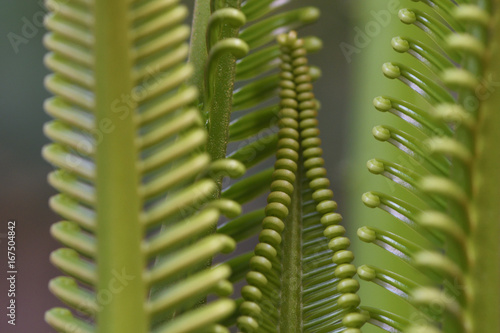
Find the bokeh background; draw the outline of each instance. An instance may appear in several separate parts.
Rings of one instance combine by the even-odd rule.
[[[51,278],[60,274],[49,262],[49,253],[59,246],[49,235],[49,226],[60,219],[48,209],[48,198],[56,192],[47,185],[46,176],[53,168],[41,158],[40,149],[49,141],[42,133],[43,123],[49,120],[42,107],[43,101],[50,95],[43,86],[43,80],[48,71],[42,63],[46,51],[41,43],[45,30],[37,24],[46,11],[41,0],[1,0],[0,7],[0,236],[5,236],[7,220],[17,220],[17,319],[15,327],[6,324],[5,308],[7,304],[6,263],[6,241],[0,237],[0,323],[0,333],[54,332],[43,320],[45,310],[60,304],[48,291],[47,284]],[[377,155],[382,148],[371,137],[371,126],[380,123],[381,116],[371,107],[371,99],[381,93],[395,90],[381,74],[380,64],[396,57],[390,46],[390,38],[403,26],[391,10],[391,6],[401,8],[413,2],[402,0],[303,0],[292,2],[291,7],[300,5],[317,6],[323,12],[319,22],[301,31],[302,36],[314,34],[323,40],[325,48],[319,53],[311,56],[311,63],[320,67],[323,74],[314,89],[321,103],[320,128],[326,156],[326,163],[340,211],[345,217],[346,224],[353,235],[358,227],[379,218],[378,213],[367,217],[371,212],[361,204],[360,197],[363,192],[372,189],[373,181],[365,167],[366,160]],[[26,31],[23,42],[15,47],[9,42],[9,34],[22,36],[26,22],[31,22],[33,29]],[[371,254],[377,256],[377,250],[370,248],[356,257],[359,264]],[[380,18],[373,14],[385,11],[391,15]],[[193,0],[184,0],[190,7]],[[366,249],[364,245],[354,244],[354,246]]]

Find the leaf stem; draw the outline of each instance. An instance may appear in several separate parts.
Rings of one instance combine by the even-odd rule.
[[[282,258],[282,274],[281,311],[279,327],[281,332],[302,332],[302,269],[302,190],[302,186],[301,182],[303,174],[302,169],[302,158],[299,158],[297,172],[297,176],[294,185],[294,190],[290,207],[290,212],[285,222],[285,227],[282,236],[283,255]]]
[[[188,62],[192,64],[194,69],[192,77],[187,82],[188,86],[192,85],[196,86],[201,97],[204,93],[205,70],[208,54],[207,55],[206,35],[206,31],[211,14],[210,1],[204,0],[196,0],[193,15],[193,20],[191,33],[189,57]],[[204,100],[200,97],[199,101]]]
[[[236,56],[229,52],[221,55],[216,66],[215,77],[212,81],[216,83],[214,88],[213,95],[209,96],[209,100],[205,106],[205,114],[208,114],[209,119],[208,126],[209,135],[207,145],[207,151],[210,155],[213,161],[225,158],[229,134],[229,126],[232,108],[232,104],[236,67]],[[224,24],[221,30],[220,40],[237,37],[240,29],[234,28],[228,24]],[[241,5],[241,0],[227,0],[227,6],[234,8],[239,9]],[[216,180],[219,188],[216,196],[219,198],[222,184],[222,175]]]
[[[500,121],[500,90],[494,86],[488,86],[490,96],[482,102],[479,112],[475,149],[476,157],[474,163],[472,175],[472,186],[473,198],[471,215],[472,219],[471,242],[473,258],[470,276],[472,287],[472,302],[470,308],[470,315],[472,319],[472,332],[485,332],[490,331],[495,327],[500,327],[500,318],[498,314],[500,307],[500,215],[500,151],[497,146],[500,141],[500,132],[498,128]],[[500,10],[500,1],[494,1],[494,7],[492,12],[494,19],[494,27],[491,32],[491,47],[490,54],[500,54],[500,26],[499,22]],[[498,80],[500,76],[500,63],[492,57],[485,68],[483,77]]]
[[[100,310],[97,315],[98,333],[126,332],[148,333],[148,319],[144,312],[146,289],[142,276],[145,265],[140,246],[144,235],[139,219],[141,206],[141,200],[138,193],[140,177],[137,167],[138,154],[135,142],[137,130],[132,115],[122,118],[112,107],[113,103],[123,96],[130,95],[134,86],[132,77],[133,63],[132,49],[130,3],[122,0],[111,0],[95,2],[95,45],[96,105],[95,112],[97,128],[101,129],[103,134],[102,141],[96,146],[97,180],[97,201],[98,271],[97,300]]]

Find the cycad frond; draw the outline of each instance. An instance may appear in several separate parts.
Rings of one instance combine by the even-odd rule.
[[[414,274],[399,273],[368,265],[361,266],[357,271],[360,277],[378,284],[406,300],[415,307],[418,315],[411,322],[396,315],[372,308],[368,309],[372,323],[390,332],[481,332],[498,326],[498,283],[500,275],[497,263],[488,262],[490,251],[498,254],[499,217],[498,204],[492,200],[498,194],[484,180],[498,181],[499,155],[482,145],[498,136],[488,123],[499,119],[496,92],[487,97],[481,96],[481,89],[492,89],[481,84],[486,78],[499,72],[495,62],[488,58],[488,53],[498,49],[498,22],[494,22],[489,13],[493,10],[498,11],[498,1],[424,1],[436,13],[402,8],[398,15],[405,24],[413,24],[425,31],[436,45],[430,45],[411,38],[395,37],[391,43],[396,51],[414,56],[426,67],[424,74],[403,64],[387,63],[383,65],[383,73],[390,79],[399,79],[413,89],[422,98],[419,106],[395,98],[383,96],[375,98],[374,105],[379,111],[392,113],[413,126],[413,131],[403,131],[387,126],[377,126],[372,131],[377,140],[391,143],[407,155],[407,163],[399,164],[377,159],[368,161],[369,172],[382,175],[409,190],[414,195],[405,200],[378,192],[371,192],[363,194],[363,202],[370,207],[383,209],[414,230],[414,238],[408,239],[374,227],[362,227],[357,233],[363,241],[378,245],[407,262]],[[495,296],[488,297],[488,292]]]
[[[339,332],[343,331],[358,332],[366,317],[356,311],[360,298],[355,294],[360,285],[353,278],[357,270],[351,263],[354,257],[348,249],[350,240],[344,236],[345,230],[339,223],[342,218],[335,211],[337,207],[326,176],[320,143],[317,117],[317,102],[314,98],[304,42],[293,32],[279,37],[283,51],[280,78],[281,94],[278,140],[275,165],[261,233],[254,257],[250,261],[251,271],[246,275],[248,284],[241,290],[244,301],[240,307],[239,328],[245,332]]]
[[[257,0],[246,1],[239,9],[239,0],[231,7],[223,6],[214,0],[208,26],[207,39],[208,60],[206,65],[205,94],[202,104],[208,121],[209,135],[208,151],[214,159],[221,159],[227,156],[240,160],[249,168],[272,155],[276,140],[275,136],[256,137],[263,132],[272,133],[269,129],[275,127],[278,108],[273,99],[277,97],[279,80],[277,72],[279,49],[274,40],[277,34],[292,27],[300,27],[316,20],[319,14],[316,8],[302,8],[273,15],[269,14],[285,5],[290,1],[276,1],[271,4],[267,1]],[[226,152],[227,142],[241,142],[237,151]],[[318,49],[321,45],[317,38],[310,38],[309,49]],[[248,11],[252,19],[248,21],[245,15]],[[251,111],[245,116],[238,116],[246,111]],[[265,105],[270,101],[274,101],[273,105]],[[254,151],[253,155],[247,151]],[[267,155],[255,153],[262,152]],[[257,143],[253,139],[259,139]],[[235,63],[238,58],[242,59]],[[241,32],[238,37],[239,28]]]
[[[275,41],[275,37],[278,33],[291,27],[300,27],[313,21],[318,17],[318,9],[307,7],[273,15],[272,12],[285,6],[290,1],[275,1],[249,0],[239,7],[240,1],[230,1],[226,7],[217,1],[212,2],[206,35],[207,45],[206,73],[203,98],[199,100],[206,118],[209,135],[207,150],[214,160],[231,159],[242,163],[251,174],[228,187],[221,188],[220,198],[235,201],[240,204],[247,203],[268,191],[272,172],[270,168],[255,173],[256,166],[273,158],[277,144],[277,113],[279,109],[277,102],[279,83],[278,65],[279,48]],[[255,235],[259,229],[260,222],[264,216],[264,210],[259,208],[227,223],[219,228],[219,233],[227,234],[239,241]],[[232,283],[241,279],[249,269],[248,264],[240,266],[241,260],[229,260],[233,268]],[[321,43],[317,38],[311,37],[306,45],[311,51],[321,47]],[[238,148],[227,150],[228,143]],[[245,13],[252,17],[247,23]],[[240,258],[249,257],[246,252]],[[238,35],[239,28],[243,31]],[[199,3],[200,7],[207,5]]]
[[[235,244],[231,238],[220,234],[207,236],[215,227],[226,202],[213,200],[218,187],[214,181],[198,176],[210,173],[210,169],[225,169],[228,165],[212,164],[208,154],[200,152],[208,140],[200,112],[191,106],[197,99],[197,90],[191,86],[179,88],[192,74],[192,67],[184,62],[189,50],[185,42],[190,32],[182,23],[187,14],[186,8],[168,0],[140,0],[131,2],[117,1],[76,1],[54,7],[46,22],[50,32],[44,40],[51,52],[46,58],[46,65],[56,73],[47,78],[45,86],[57,96],[47,101],[45,110],[56,119],[45,127],[45,133],[56,142],[43,149],[44,158],[61,169],[49,175],[49,182],[62,193],[50,199],[51,208],[69,221],[57,222],[51,229],[53,236],[69,247],[52,252],[50,261],[71,277],[60,277],[49,282],[52,292],[71,307],[88,315],[87,320],[78,318],[65,309],[54,309],[47,312],[46,319],[59,332],[172,332],[228,331],[217,322],[233,312],[235,305],[233,300],[221,299],[200,307],[200,302],[213,292],[226,297],[232,292],[232,286],[227,280],[232,272],[227,265],[206,269],[206,264],[216,253],[233,251]]]

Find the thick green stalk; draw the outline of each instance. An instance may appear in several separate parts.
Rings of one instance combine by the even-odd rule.
[[[500,307],[500,204],[500,153],[498,146],[500,139],[500,132],[498,128],[500,121],[500,90],[496,87],[489,86],[491,94],[480,104],[475,151],[476,155],[472,176],[472,182],[474,198],[472,205],[472,226],[471,239],[472,265],[470,273],[472,292],[472,302],[470,308],[473,332],[488,332],[500,328],[500,318],[498,314]],[[491,32],[491,43],[492,47],[490,54],[500,55],[500,1],[494,1],[493,13],[494,27]],[[485,69],[483,77],[498,80],[500,76],[500,64],[496,58],[491,58]]]
[[[282,262],[281,297],[280,320],[279,326],[282,333],[291,332],[302,332],[302,234],[302,190],[301,186],[302,176],[302,159],[298,161],[297,175],[294,185],[294,190],[290,207],[290,212],[285,222],[285,227],[282,236],[282,243],[283,251]]]
[[[207,146],[207,151],[214,161],[225,158],[229,134],[229,126],[232,108],[232,102],[234,86],[236,66],[236,56],[230,52],[226,52],[225,54],[221,55],[216,66],[214,79],[210,81],[215,83],[213,89],[213,95],[209,97],[208,103],[205,106],[205,113],[209,118],[208,131],[209,129],[209,136]],[[234,28],[225,23],[221,30],[220,40],[238,37],[239,29]],[[241,4],[241,0],[227,0],[228,7],[239,9]],[[218,177],[217,181],[219,188],[217,196],[220,195],[222,181],[222,177]]]
[[[95,50],[96,96],[96,127],[104,131],[102,142],[97,145],[96,161],[97,165],[97,200],[98,274],[97,297],[101,309],[97,317],[99,333],[131,332],[144,333],[148,331],[148,321],[144,314],[144,303],[146,295],[146,288],[142,275],[145,267],[140,246],[144,235],[139,221],[141,201],[138,193],[139,175],[137,167],[136,130],[133,117],[119,118],[119,114],[112,111],[111,104],[123,95],[129,95],[134,87],[131,76],[133,63],[131,51],[131,26],[130,3],[122,0],[96,1],[95,10],[95,26],[96,46]]]
[[[206,32],[211,13],[210,1],[204,0],[196,0],[193,15],[193,19],[190,42],[190,48],[188,61],[192,64],[194,70],[191,79],[188,81],[188,85],[193,85],[197,87],[201,96],[203,96],[205,89],[204,85],[205,83],[205,70],[208,54],[207,55]],[[203,100],[201,97],[199,100]]]

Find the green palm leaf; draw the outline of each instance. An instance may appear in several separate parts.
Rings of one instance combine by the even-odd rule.
[[[269,190],[273,172],[272,168],[257,171],[264,162],[271,161],[278,146],[277,126],[279,106],[277,102],[280,80],[278,71],[280,50],[278,45],[274,42],[277,34],[291,28],[297,28],[316,19],[319,12],[314,8],[303,8],[274,15],[270,13],[286,4],[286,2],[246,1],[239,12],[239,2],[233,1],[227,8],[216,1],[210,9],[211,16],[208,20],[206,76],[204,84],[205,97],[199,101],[207,118],[207,125],[209,132],[209,141],[207,148],[213,159],[220,160],[226,157],[243,163],[250,175],[229,186],[221,186],[221,198],[237,201],[240,205],[248,203]],[[218,228],[218,233],[226,234],[240,241],[255,235],[260,229],[260,223],[265,216],[264,209],[258,208],[252,211],[246,212],[240,217],[229,221]],[[244,253],[226,262],[231,266],[233,273],[230,281],[237,282],[250,272],[249,260],[251,253]],[[315,51],[321,47],[321,42],[315,37],[306,38],[305,46],[308,51]],[[199,44],[192,44],[191,61],[199,66],[200,60],[198,54],[204,49]],[[314,69],[309,72],[314,79],[318,76],[319,71]],[[240,26],[242,30],[238,40],[235,29]],[[228,327],[233,325],[235,317],[225,323]],[[202,10],[207,4],[197,3],[198,10]],[[234,150],[225,148],[228,143],[238,148]],[[250,15],[249,23],[244,18],[243,13]],[[198,34],[193,33],[193,38],[199,38]]]
[[[275,165],[261,233],[254,257],[250,259],[251,271],[246,275],[248,284],[242,290],[244,301],[239,308],[242,315],[237,319],[240,329],[246,332],[358,332],[366,317],[355,310],[360,301],[356,293],[360,285],[353,277],[357,270],[351,263],[354,257],[348,249],[350,242],[344,235],[346,230],[338,223],[343,219],[335,210],[338,206],[332,199],[333,193],[329,188],[330,183],[326,177],[320,144],[317,116],[317,103],[314,98],[303,40],[297,38],[295,33],[279,36],[283,52],[280,77],[281,95],[279,119],[278,146]]]
[[[193,31],[190,61],[196,66],[200,66],[206,73],[205,77],[192,78],[193,84],[201,86],[205,93],[197,100],[206,118],[209,136],[206,148],[213,160],[221,161],[226,158],[243,163],[250,175],[229,186],[223,186],[219,175],[214,175],[220,186],[220,198],[246,204],[268,191],[272,172],[269,168],[260,171],[256,171],[266,161],[271,161],[277,145],[277,113],[279,109],[277,102],[279,83],[278,66],[279,48],[274,41],[278,33],[291,27],[299,27],[312,22],[318,17],[318,11],[314,8],[304,8],[273,15],[274,11],[285,6],[289,1],[270,1],[252,0],[240,5],[240,1],[213,1],[210,6],[204,2],[196,2],[196,9],[199,14],[192,26],[199,30]],[[259,208],[229,222],[220,227],[219,233],[230,235],[236,239],[243,240],[258,233],[260,222],[264,216],[263,209]],[[239,272],[234,265],[232,283],[242,278],[248,269],[248,264],[240,266],[241,260],[234,260],[227,263],[237,265]],[[322,43],[316,38],[310,37],[306,45],[309,50],[318,50]],[[206,43],[202,43],[200,35],[206,35]],[[245,13],[250,13],[251,20],[247,21]],[[228,149],[228,143],[238,148]],[[240,27],[242,31],[237,39]],[[312,71],[317,76],[319,71]],[[242,259],[249,254],[242,254]]]
[[[370,322],[390,332],[481,332],[499,326],[497,312],[499,305],[498,295],[499,269],[490,253],[498,253],[498,205],[490,200],[498,195],[484,180],[496,182],[498,178],[499,156],[481,144],[498,136],[486,122],[498,122],[498,98],[495,93],[485,98],[480,92],[484,87],[480,82],[497,71],[498,66],[488,60],[486,53],[497,49],[498,29],[489,31],[491,20],[488,12],[498,4],[493,1],[473,3],[466,1],[424,1],[437,15],[418,10],[402,9],[398,15],[405,24],[413,24],[425,31],[434,42],[426,43],[411,38],[395,37],[392,41],[393,48],[400,53],[408,53],[421,61],[425,68],[420,72],[403,64],[385,63],[382,70],[388,78],[401,80],[422,97],[419,106],[395,98],[384,96],[375,98],[374,105],[379,111],[389,112],[414,126],[414,130],[406,132],[387,126],[376,126],[372,131],[377,140],[391,143],[407,155],[406,163],[395,163],[376,158],[368,162],[368,168],[372,173],[381,175],[405,188],[412,194],[406,199],[378,192],[371,192],[363,194],[363,201],[368,206],[385,210],[414,231],[410,239],[375,227],[363,227],[357,232],[362,241],[376,244],[408,263],[409,271],[397,272],[369,265],[362,266],[357,270],[360,277],[382,286],[407,301],[416,309],[411,321],[395,314],[372,308],[367,309],[370,313]]]
[[[205,263],[218,253],[232,251],[236,245],[231,238],[220,234],[206,236],[215,228],[221,212],[229,205],[238,209],[238,204],[213,199],[218,187],[211,179],[198,178],[212,170],[241,169],[240,165],[211,163],[209,154],[201,152],[208,141],[199,110],[191,106],[197,99],[197,90],[191,86],[179,88],[192,74],[191,66],[183,63],[189,51],[185,42],[190,30],[182,24],[187,14],[186,8],[175,1],[158,0],[133,2],[113,1],[80,1],[54,6],[46,22],[50,32],[44,40],[51,52],[46,58],[46,65],[56,73],[47,77],[46,85],[56,96],[46,101],[46,111],[56,119],[46,125],[45,132],[54,142],[43,149],[43,157],[60,169],[49,175],[49,182],[62,193],[50,199],[51,208],[68,220],[54,224],[51,230],[54,237],[67,246],[52,253],[50,260],[70,277],[57,277],[50,282],[50,290],[65,303],[88,316],[84,320],[66,309],[56,308],[47,312],[46,319],[59,332],[185,332],[228,331],[216,323],[234,311],[234,301],[222,298],[200,307],[200,301],[213,293],[228,297],[233,288],[227,280],[232,272],[227,265],[207,269]]]

